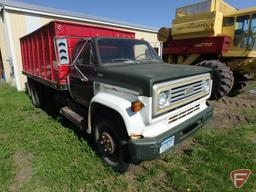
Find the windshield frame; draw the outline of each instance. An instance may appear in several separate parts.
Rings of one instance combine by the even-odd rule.
[[[100,66],[109,66],[129,64],[138,64],[142,62],[143,62],[143,64],[147,63],[145,62],[152,63],[152,61],[157,62],[162,62],[162,60],[158,55],[156,51],[154,49],[148,42],[144,40],[134,39],[125,38],[107,37],[96,37],[95,40],[95,45],[97,56],[98,62]],[[110,62],[106,63],[102,62],[101,57],[101,56],[98,44],[99,41],[103,39],[107,39],[122,40],[127,40],[127,41],[131,40],[141,42],[145,44],[149,49],[150,54],[152,58],[148,60],[134,60],[128,61]],[[127,59],[129,59],[128,57]]]

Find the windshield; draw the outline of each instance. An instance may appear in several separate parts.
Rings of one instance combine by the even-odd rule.
[[[177,8],[176,11],[176,16],[180,17],[190,15],[199,13],[208,12],[211,10],[211,0],[207,0],[209,1],[205,1],[198,3],[194,4],[183,7]]]
[[[161,61],[160,57],[159,57],[154,49],[146,42],[142,40],[128,39],[103,38],[98,40],[97,43],[100,59],[103,64],[120,63],[120,62],[131,63],[137,63],[145,61]]]

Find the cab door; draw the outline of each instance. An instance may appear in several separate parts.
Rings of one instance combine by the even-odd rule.
[[[252,51],[256,51],[256,14],[253,14],[251,20],[251,22],[249,34],[248,45],[248,49]]]
[[[247,49],[249,37],[250,16],[249,15],[245,15],[243,16],[239,16],[236,18],[236,22],[234,36],[234,46],[237,47]]]
[[[88,106],[89,106],[91,98],[93,97],[93,82],[95,78],[96,71],[96,67],[95,52],[93,41],[90,39],[84,39],[80,41],[79,41],[74,49],[73,54],[73,63],[71,67],[70,66],[71,69],[69,77],[69,85],[70,93],[73,99],[83,105]]]
[[[245,49],[249,51],[254,50],[255,52],[256,48],[256,14],[252,14],[254,15],[250,15],[238,16],[236,19],[236,23],[234,35],[234,46]]]
[[[224,58],[225,57],[256,57],[256,13],[251,13],[253,14],[247,14],[230,17],[224,17],[223,22],[223,34],[231,37],[233,40],[227,53],[223,53]]]

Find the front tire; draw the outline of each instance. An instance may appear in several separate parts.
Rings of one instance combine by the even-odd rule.
[[[227,65],[219,61],[215,60],[206,60],[208,61],[203,61],[197,64],[197,66],[207,67],[212,69],[213,71],[213,80],[212,93],[210,99],[217,100],[228,94],[231,90],[234,84],[234,77],[233,73]]]
[[[94,140],[97,150],[100,154],[102,156],[102,160],[108,165],[113,168],[113,170],[118,172],[121,173],[125,172],[128,170],[129,164],[125,158],[127,154],[126,152],[127,152],[125,147],[122,143],[122,135],[118,134],[116,130],[118,129],[117,125],[113,122],[111,122],[108,120],[101,118],[102,119],[97,119],[94,124],[94,128],[93,132]]]

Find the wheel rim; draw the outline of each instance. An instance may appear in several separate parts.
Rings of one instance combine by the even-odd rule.
[[[115,163],[119,161],[120,159],[120,147],[118,144],[116,136],[111,130],[107,124],[101,124],[97,129],[96,137],[96,141],[99,151],[101,151],[102,154],[105,161],[111,164],[115,162]]]
[[[102,151],[108,155],[113,155],[116,149],[116,145],[112,137],[109,133],[105,132],[104,132],[100,135],[99,140],[99,142],[102,149]]]

